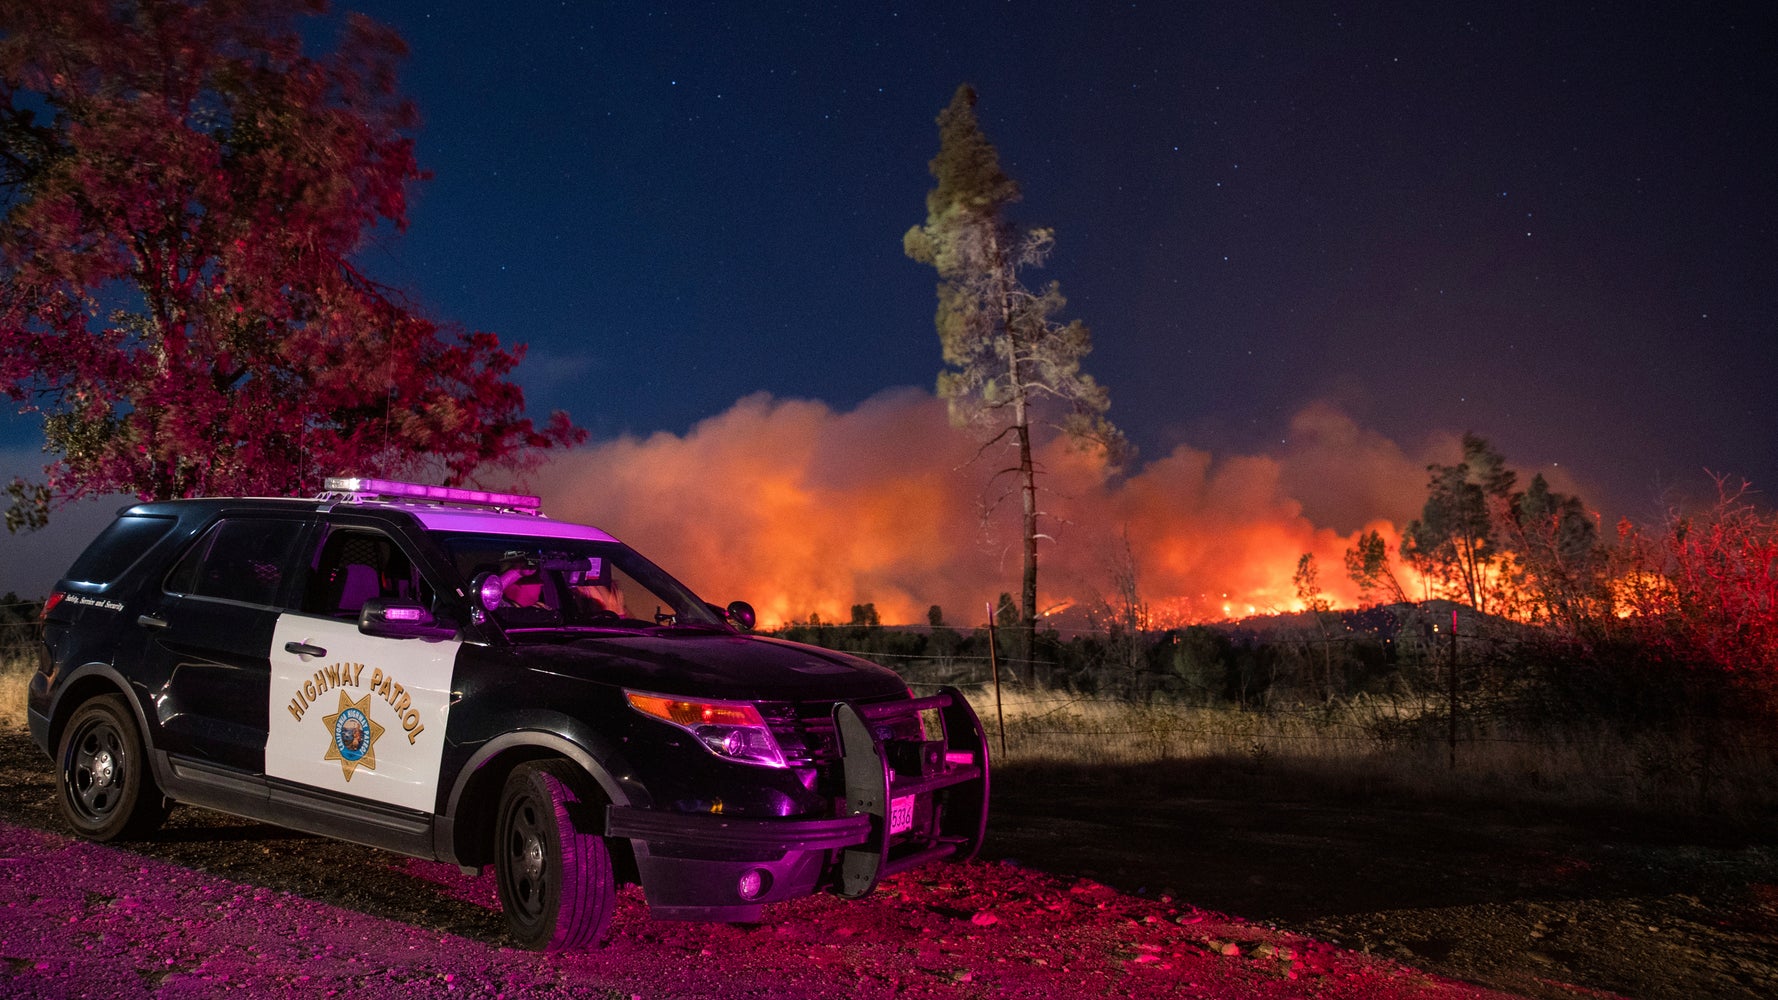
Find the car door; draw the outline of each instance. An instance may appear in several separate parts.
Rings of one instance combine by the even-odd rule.
[[[162,582],[161,593],[136,620],[145,634],[145,675],[158,685],[152,700],[160,733],[155,745],[177,757],[251,775],[263,773],[270,667],[268,657],[282,596],[292,575],[301,537],[313,519],[294,513],[225,515],[200,532]]]
[[[367,599],[431,604],[435,590],[422,574],[414,555],[395,534],[363,524],[330,524],[318,535],[293,607],[277,617],[271,637],[271,681],[266,703],[269,720],[266,775],[312,790],[367,799],[398,808],[434,813],[458,641],[370,636],[358,631],[358,614]]]

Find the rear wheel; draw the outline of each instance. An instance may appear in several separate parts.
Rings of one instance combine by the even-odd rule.
[[[148,774],[145,749],[127,701],[120,695],[107,695],[87,701],[78,708],[64,729],[58,751],[58,798],[62,813],[78,835],[98,841],[141,838],[155,831],[165,819],[171,807]]]
[[[521,765],[508,777],[497,813],[495,861],[499,894],[512,936],[522,947],[555,951],[593,945],[603,937],[615,908],[615,885],[610,857],[603,836],[582,830],[596,827],[601,800],[584,775],[564,761],[544,761]]]

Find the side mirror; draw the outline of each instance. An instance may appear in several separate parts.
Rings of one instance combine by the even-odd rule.
[[[743,631],[749,631],[753,629],[756,623],[756,614],[754,608],[748,603],[744,601],[734,601],[729,604],[724,612],[725,617]]]
[[[416,638],[434,640],[455,638],[457,630],[454,626],[439,623],[429,610],[419,604],[372,599],[365,602],[361,609],[358,621],[359,632],[367,635],[389,638]]]

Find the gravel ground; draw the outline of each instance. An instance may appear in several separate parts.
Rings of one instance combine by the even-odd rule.
[[[1724,841],[1554,823],[1394,810],[1195,798],[1116,774],[1095,785],[1008,773],[999,786],[993,833],[982,861],[899,875],[863,902],[819,897],[773,907],[758,926],[652,922],[635,888],[624,890],[610,942],[598,949],[554,956],[507,947],[490,877],[182,807],[151,842],[101,846],[68,838],[55,811],[48,763],[17,730],[0,736],[0,997],[412,996],[648,998],[843,997],[1546,998],[1622,996],[1643,999],[1778,996],[1778,850],[1742,836]]]
[[[1771,823],[1678,820],[1652,816],[1456,804],[1413,806],[1316,800],[1287,773],[1243,777],[1239,794],[1206,799],[1191,789],[1218,784],[1194,775],[1172,789],[1153,769],[1103,770],[1045,783],[1040,797],[1017,792],[999,797],[991,846],[1043,869],[1091,876],[1131,892],[1157,891],[1437,973],[1544,1000],[1621,995],[1639,1000],[1770,1000],[1778,995],[1778,829]]]

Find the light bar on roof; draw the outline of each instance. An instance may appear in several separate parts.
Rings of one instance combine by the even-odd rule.
[[[400,497],[499,507],[536,512],[540,511],[542,502],[538,496],[466,489],[370,478],[350,478],[330,477],[324,480],[324,488],[329,491],[387,497]]]

